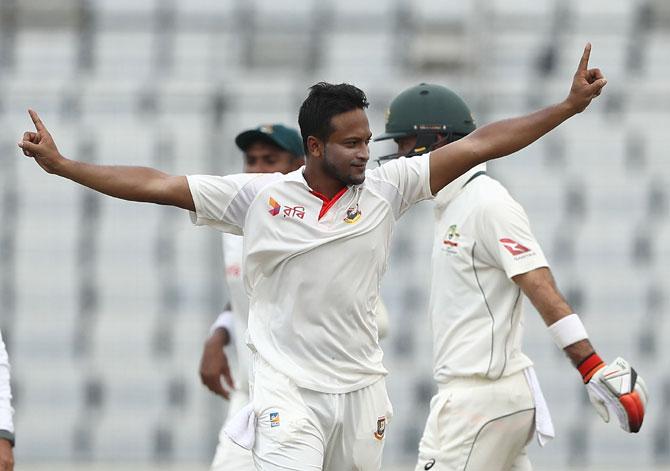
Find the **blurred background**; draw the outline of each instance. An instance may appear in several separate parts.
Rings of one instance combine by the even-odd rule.
[[[586,111],[516,156],[489,164],[489,169],[525,207],[563,292],[583,319],[602,357],[626,356],[645,377],[652,396],[642,433],[628,437],[614,424],[603,424],[588,403],[578,374],[553,344],[536,312],[527,305],[525,350],[534,361],[554,419],[558,437],[542,450],[534,442],[529,448],[536,469],[670,469],[670,322],[668,318],[670,259],[670,159],[670,3],[666,0],[365,0],[0,0],[0,326],[12,360],[18,470],[168,469],[205,470],[212,456],[226,405],[201,386],[197,371],[202,345],[209,325],[226,301],[219,233],[192,227],[185,211],[113,200],[46,173],[17,150],[16,141],[31,125],[25,109],[38,109],[64,155],[89,162],[153,166],[173,174],[223,174],[241,171],[241,154],[232,141],[240,130],[275,121],[297,127],[297,110],[311,84],[321,80],[353,83],[369,93],[372,133],[383,132],[385,109],[397,92],[423,81],[446,85],[466,98],[479,125],[532,110],[565,98],[585,42],[593,42],[591,65],[601,67],[609,81],[603,95]],[[398,224],[383,295],[390,312],[391,334],[383,343],[395,416],[389,429],[384,470],[411,470],[434,386],[431,376],[431,341],[427,313],[432,222],[431,203],[421,203]],[[394,150],[387,143],[370,145],[373,156]]]

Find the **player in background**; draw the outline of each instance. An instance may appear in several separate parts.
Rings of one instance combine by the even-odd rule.
[[[364,93],[352,85],[319,83],[312,87],[298,114],[306,157],[305,168],[288,174],[243,174],[224,176],[171,176],[152,168],[96,165],[65,158],[35,111],[29,111],[37,132],[25,132],[18,146],[47,171],[111,196],[128,200],[170,205],[190,210],[194,223],[244,235],[244,281],[250,300],[247,342],[253,352],[252,401],[247,428],[240,435],[251,430],[254,464],[259,470],[380,470],[386,426],[393,413],[387,396],[375,315],[381,279],[386,267],[391,234],[396,221],[416,202],[429,199],[457,177],[479,164],[520,150],[586,108],[607,83],[598,69],[588,69],[590,44],[584,51],[567,97],[561,102],[524,116],[495,122],[433,152],[425,159],[398,159],[366,172],[371,134],[365,109],[369,106]]]
[[[420,445],[416,470],[531,470],[525,447],[536,429],[541,444],[554,435],[551,419],[530,361],[521,351],[524,295],[528,297],[542,317],[555,341],[581,373],[589,396],[599,414],[608,422],[607,404],[616,415],[623,429],[629,432],[639,432],[647,399],[645,384],[626,361],[619,358],[607,366],[596,354],[578,317],[559,292],[540,246],[533,235],[525,212],[501,184],[486,174],[486,164],[480,164],[453,181],[436,195],[430,311],[434,350],[433,373],[440,390],[431,400],[429,415]],[[403,156],[421,159],[429,152],[465,137],[476,129],[470,109],[458,95],[441,85],[421,84],[403,91],[390,104],[384,133],[375,140],[395,139],[398,154],[382,157],[382,161]]]
[[[14,411],[11,405],[10,368],[8,356],[2,336],[0,331],[0,471],[12,471],[14,467],[13,448],[15,442],[13,420],[13,415]]]
[[[222,237],[224,260],[224,274],[230,301],[211,327],[209,336],[205,342],[200,365],[200,376],[204,385],[214,393],[230,400],[226,419],[219,434],[219,442],[211,467],[211,471],[244,471],[253,469],[252,452],[232,442],[224,431],[231,418],[249,403],[249,372],[251,352],[246,344],[245,335],[247,328],[249,303],[242,276],[243,238],[237,235],[224,233]],[[297,130],[280,124],[268,124],[242,132],[235,138],[235,143],[243,153],[243,169],[245,173],[271,173],[278,172],[285,174],[304,166],[304,152],[300,135]],[[232,375],[224,347],[230,344],[234,344],[236,352],[236,364]]]

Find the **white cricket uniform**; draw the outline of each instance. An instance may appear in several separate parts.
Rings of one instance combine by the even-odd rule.
[[[188,181],[195,205],[194,223],[212,226],[221,230],[245,235],[244,258],[244,280],[250,300],[248,342],[254,352],[252,401],[257,419],[254,459],[258,469],[379,469],[385,428],[392,414],[383,380],[386,371],[382,364],[375,314],[382,275],[386,269],[391,235],[396,220],[414,203],[431,197],[428,159],[399,159],[367,172],[364,184],[348,186],[330,200],[311,190],[303,176],[303,168],[288,174],[242,174],[223,177],[207,176],[189,176]]]
[[[251,356],[251,352],[245,341],[245,335],[247,328],[249,303],[243,280],[243,240],[241,236],[230,234],[223,234],[222,240],[224,257],[225,278],[228,289],[232,311],[232,328],[228,328],[230,340],[234,345],[236,350],[236,362],[233,375],[235,387],[231,394],[226,418],[219,434],[219,441],[211,467],[211,471],[246,471],[253,468],[253,459],[250,451],[234,443],[224,432],[230,421],[243,407],[249,403],[249,371]]]
[[[548,265],[541,249],[531,231],[525,212],[500,183],[484,174],[485,165],[479,165],[445,187],[435,198],[435,234],[432,258],[432,276],[430,310],[433,336],[434,376],[440,390],[432,400],[430,413],[420,445],[416,470],[484,470],[531,469],[524,449],[534,430],[535,402],[544,400],[540,397],[534,398],[534,389],[541,397],[530,359],[521,352],[523,315],[521,290],[510,278]]]
[[[2,336],[0,331],[0,439],[6,439],[14,444],[14,432],[13,417],[14,411],[11,405],[11,401],[12,397],[10,385],[10,368],[8,356]]]

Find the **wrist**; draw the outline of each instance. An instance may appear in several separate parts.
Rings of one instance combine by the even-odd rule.
[[[208,339],[208,343],[218,348],[223,348],[228,344],[229,340],[229,335],[228,330],[224,327],[218,327],[213,329],[210,334]]]
[[[558,105],[566,119],[567,119],[577,114],[581,111],[574,101],[570,99],[570,96],[569,96]]]
[[[551,336],[556,345],[562,350],[582,340],[588,340],[588,335],[584,326],[579,317],[575,312],[560,319],[549,326],[548,329]]]
[[[605,364],[604,361],[594,352],[577,365],[577,368],[582,377],[584,384],[588,383],[596,372],[606,365]]]
[[[50,169],[50,173],[66,178],[71,178],[72,173],[72,166],[77,163],[66,158],[58,152],[53,160]]]
[[[10,447],[14,447],[15,443],[15,437],[13,433],[9,431],[5,430],[0,430],[0,443],[4,442],[9,443]]]

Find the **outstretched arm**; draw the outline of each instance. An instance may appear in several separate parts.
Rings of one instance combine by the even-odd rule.
[[[110,196],[127,200],[169,205],[193,211],[195,208],[192,196],[185,176],[172,176],[152,168],[125,166],[107,166],[91,164],[68,159],[61,155],[52,137],[36,112],[29,109],[30,116],[35,126],[36,132],[25,132],[18,145],[26,156],[32,158],[48,173],[58,175]]]
[[[574,115],[584,110],[590,103],[592,99],[599,95],[607,82],[599,69],[587,69],[591,48],[590,42],[586,46],[574,77],[569,95],[564,101],[528,115],[516,118],[502,120],[480,128],[466,137],[431,152],[430,157],[430,181],[431,191],[435,194],[450,182],[476,165],[490,160],[511,154],[529,145]]]

